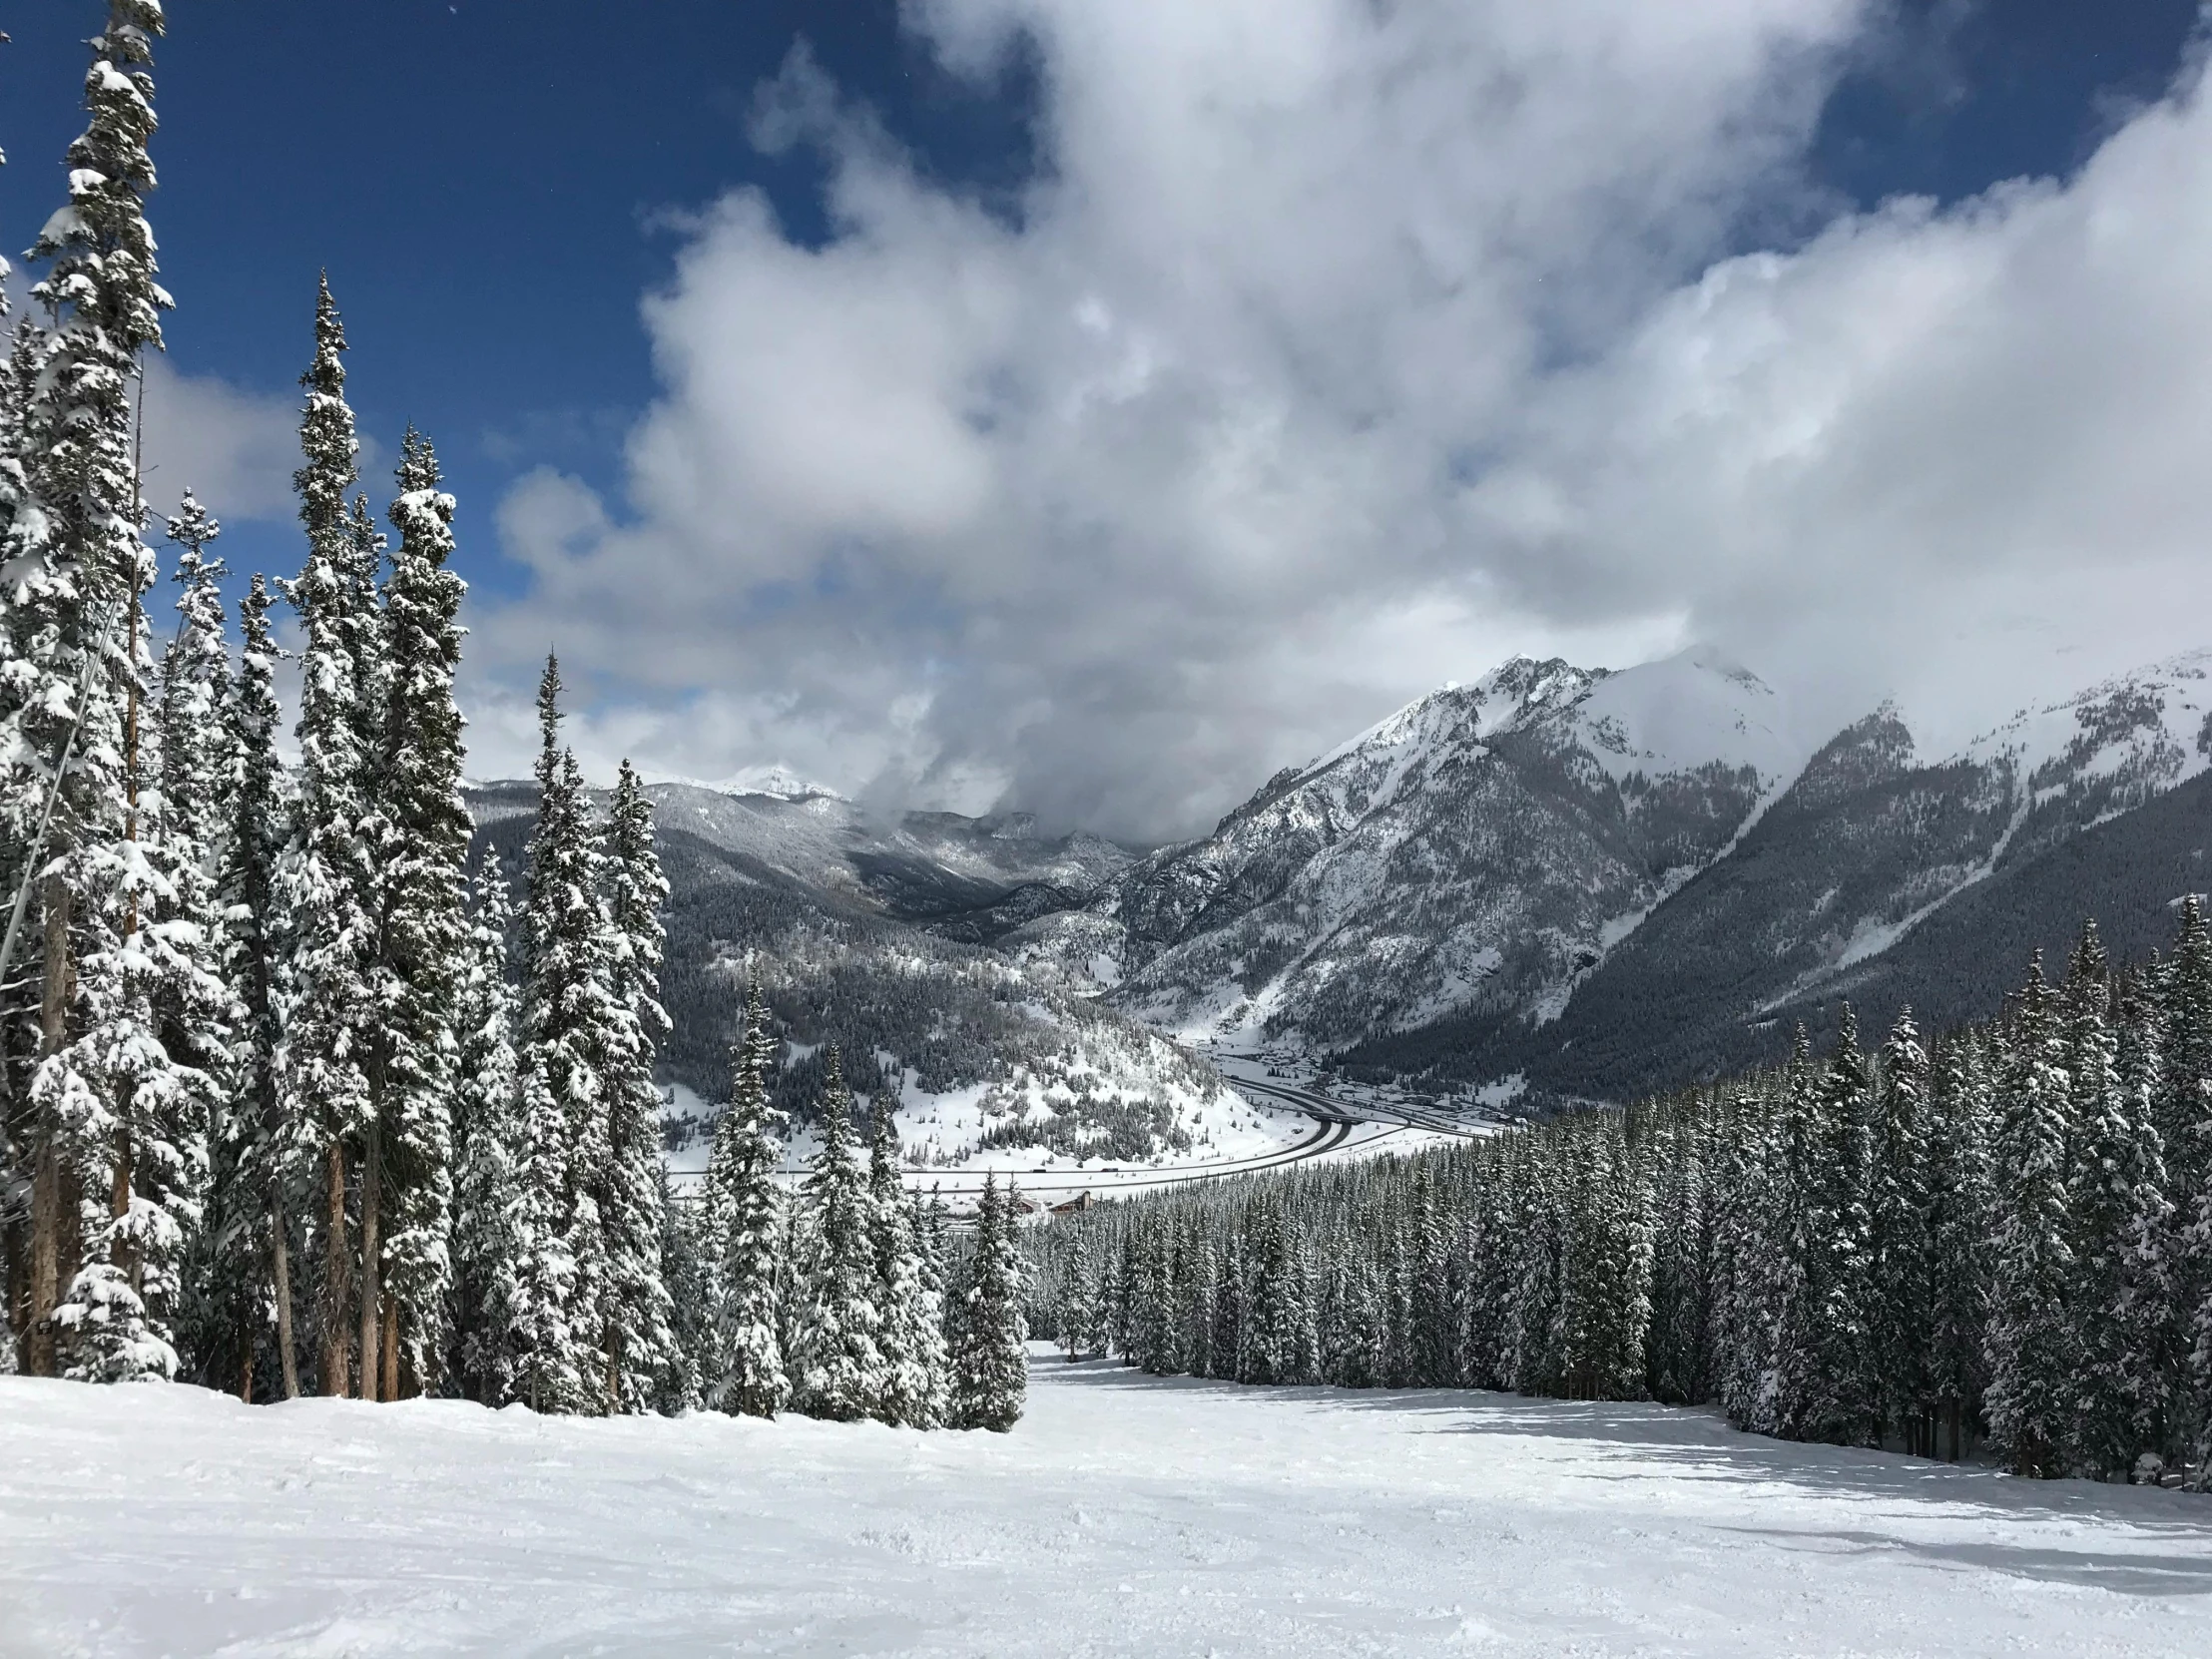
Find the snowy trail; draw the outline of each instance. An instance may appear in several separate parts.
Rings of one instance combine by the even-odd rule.
[[[190,1388],[108,1389],[0,1379],[0,1656],[103,1655],[1030,1654],[2183,1655],[2212,1652],[2212,1502],[2175,1493],[2015,1480],[1873,1454],[1783,1445],[1735,1434],[1705,1413],[1448,1392],[1351,1393],[1150,1380],[1114,1365],[1037,1363],[1029,1417],[1009,1436],[715,1418],[566,1423],[442,1402],[379,1407],[321,1400],[257,1410]]]

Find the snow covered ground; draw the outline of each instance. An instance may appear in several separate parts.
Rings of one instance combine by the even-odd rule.
[[[255,1410],[189,1387],[114,1389],[0,1379],[0,1655],[303,1655],[1113,1654],[2186,1655],[2212,1651],[2212,1500],[2152,1490],[2030,1483],[1876,1454],[1788,1446],[1735,1434],[1704,1413],[1463,1393],[1252,1389],[1039,1360],[1027,1417],[1010,1436],[729,1419],[558,1421],[443,1402],[383,1407],[321,1400]]]

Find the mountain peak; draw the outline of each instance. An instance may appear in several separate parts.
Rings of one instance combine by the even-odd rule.
[[[849,800],[842,793],[829,786],[805,777],[786,764],[779,762],[748,767],[721,781],[708,781],[675,776],[667,777],[660,782],[700,789],[727,796],[763,796],[794,802],[817,798],[840,801]]]
[[[1769,786],[1794,773],[1804,758],[1789,736],[1779,698],[1758,676],[1710,646],[1699,645],[1667,658],[1599,677],[1572,711],[1580,741],[1617,780],[1634,772],[1654,777],[1717,764],[1734,771],[1750,768]]]

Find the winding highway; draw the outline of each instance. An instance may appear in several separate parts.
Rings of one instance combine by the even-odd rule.
[[[1313,1119],[1313,1128],[1298,1140],[1253,1156],[1166,1164],[1107,1163],[1087,1166],[1053,1165],[983,1171],[906,1167],[900,1174],[909,1190],[930,1191],[947,1200],[978,1198],[987,1173],[1016,1183],[1025,1197],[1049,1204],[1083,1196],[1106,1197],[1252,1174],[1342,1152],[1368,1153],[1395,1150],[1386,1144],[1417,1130],[1469,1139],[1487,1132],[1441,1112],[1402,1104],[1350,1100],[1306,1087],[1223,1072],[1224,1079],[1258,1105],[1290,1108]],[[696,1198],[703,1177],[695,1172],[671,1175],[674,1197]],[[780,1168],[777,1175],[794,1183],[806,1175],[805,1166]]]

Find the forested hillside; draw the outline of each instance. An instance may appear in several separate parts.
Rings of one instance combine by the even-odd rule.
[[[1019,962],[963,937],[978,909],[1051,879],[1072,886],[1126,860],[1103,843],[1002,834],[1005,823],[913,814],[899,835],[873,834],[854,848],[847,802],[724,796],[692,786],[653,788],[664,815],[658,841],[670,888],[664,997],[671,1023],[662,1070],[714,1107],[728,1096],[730,1042],[750,983],[758,982],[789,1047],[772,1085],[776,1103],[798,1127],[812,1123],[828,1047],[839,1050],[849,1085],[872,1102],[891,1090],[912,1110],[949,1095],[975,1096],[952,1145],[937,1144],[938,1157],[986,1146],[1125,1160],[1187,1153],[1236,1102],[1209,1067],[1094,997],[1048,961]],[[480,827],[475,853],[512,872],[531,830],[531,793],[508,786],[472,787]]]

